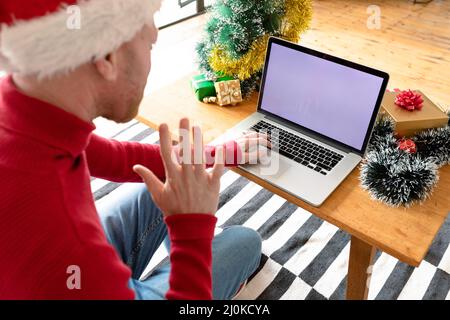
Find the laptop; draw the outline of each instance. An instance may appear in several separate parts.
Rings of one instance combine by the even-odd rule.
[[[249,130],[268,134],[272,143],[269,159],[266,163],[243,165],[242,169],[291,194],[316,207],[320,206],[344,180],[360,162],[364,157],[367,147],[389,78],[387,73],[380,71],[298,45],[272,36],[269,41],[261,85],[257,111],[228,131],[221,139],[234,139]]]

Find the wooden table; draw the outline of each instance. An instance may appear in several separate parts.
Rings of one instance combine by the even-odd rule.
[[[358,167],[350,175],[326,201],[321,207],[316,208],[237,168],[233,170],[265,188],[347,232],[351,235],[351,242],[347,290],[347,299],[367,299],[372,262],[376,247],[410,265],[417,267],[424,258],[434,238],[450,211],[450,165],[440,169],[440,180],[430,199],[421,205],[416,205],[410,208],[391,208],[370,198],[369,194],[360,187]],[[220,107],[197,102],[189,86],[189,77],[184,77],[144,98],[138,120],[156,129],[163,122],[168,123],[172,130],[178,130],[179,118],[189,117],[193,123],[201,126],[205,134],[205,142],[210,142],[256,110],[256,97],[236,107]]]

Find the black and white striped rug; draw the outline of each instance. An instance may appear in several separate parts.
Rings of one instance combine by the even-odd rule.
[[[244,225],[258,231],[263,239],[263,255],[259,269],[251,279],[239,299],[345,299],[345,293],[349,251],[349,235],[341,230],[277,196],[233,172],[228,170],[222,178],[217,230],[230,225]],[[448,218],[435,239],[425,259],[419,267],[415,268],[401,262],[386,253],[377,252],[369,293],[369,299],[429,299],[450,300],[450,218]],[[119,126],[102,120],[97,125],[97,134],[123,141],[140,141],[144,143],[157,143],[159,139],[158,133],[135,121]],[[118,184],[99,179],[92,179],[91,183],[95,201],[108,201],[118,188],[126,188],[128,184]],[[162,246],[157,252],[144,273],[144,277],[160,262],[168,255]]]

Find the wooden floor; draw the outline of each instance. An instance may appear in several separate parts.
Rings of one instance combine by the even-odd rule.
[[[428,4],[413,4],[413,0],[379,0],[375,1],[351,0],[314,0],[313,19],[310,30],[302,36],[300,43],[308,47],[335,55],[388,72],[392,76],[388,88],[419,89],[433,101],[446,109],[450,106],[450,0],[434,0]],[[149,79],[148,93],[180,77],[196,70],[194,45],[201,37],[204,24],[208,16],[204,15],[160,31],[158,42],[153,53],[153,69]],[[379,30],[370,30],[367,26],[368,15],[367,7],[375,3],[381,8],[381,26]]]
[[[309,47],[337,55],[388,72],[391,76],[389,88],[407,88],[420,89],[434,101],[446,107],[450,106],[450,1],[435,0],[428,4],[412,4],[412,1],[401,0],[371,1],[353,1],[335,0],[331,1],[314,1],[314,16],[311,29],[303,38],[301,43]],[[377,30],[369,30],[366,24],[368,16],[367,11],[367,6],[376,2],[381,10],[381,28]]]

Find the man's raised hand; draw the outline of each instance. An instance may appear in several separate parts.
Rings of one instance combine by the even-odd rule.
[[[136,165],[133,169],[144,181],[156,205],[161,209],[165,216],[187,213],[193,213],[214,214],[218,207],[220,184],[220,179],[223,172],[224,164],[224,152],[223,147],[216,147],[215,164],[211,172],[207,172],[205,163],[203,139],[200,127],[192,127],[193,147],[191,143],[191,130],[188,118],[180,120],[180,130],[179,145],[181,157],[181,163],[178,162],[172,146],[172,141],[168,126],[164,123],[159,128],[162,159],[165,167],[166,179],[165,183],[161,182],[151,171],[141,165]],[[193,152],[190,152],[192,147]]]

